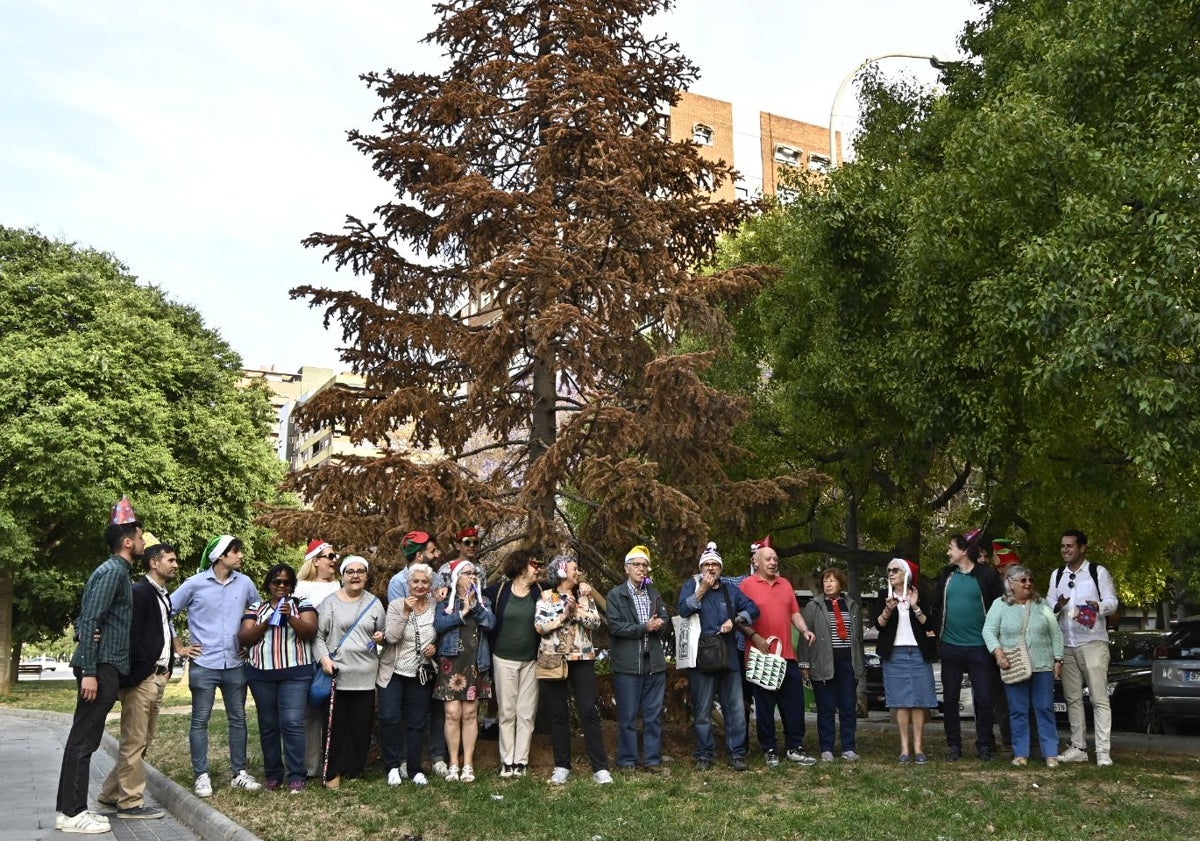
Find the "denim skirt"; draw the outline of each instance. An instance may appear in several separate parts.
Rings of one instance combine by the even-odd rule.
[[[888,659],[882,661],[886,706],[890,709],[921,708],[937,708],[937,700],[932,665],[924,660],[917,646],[896,646]]]

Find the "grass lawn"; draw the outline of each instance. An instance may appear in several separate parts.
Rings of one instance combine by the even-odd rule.
[[[1067,764],[1054,771],[1034,762],[1026,768],[1012,768],[1004,757],[988,766],[969,758],[952,765],[940,761],[940,724],[926,730],[932,761],[925,767],[895,763],[899,737],[889,728],[862,727],[859,734],[861,762],[768,769],[754,756],[749,773],[735,774],[719,764],[706,774],[692,771],[690,732],[670,733],[668,774],[617,773],[614,786],[593,785],[579,738],[573,780],[560,790],[547,786],[548,766],[521,780],[501,780],[496,773],[496,743],[481,742],[477,751],[478,781],[472,784],[448,784],[434,778],[428,787],[387,788],[382,767],[370,766],[366,780],[347,781],[338,793],[312,788],[302,796],[229,790],[226,732],[219,704],[213,715],[210,750],[215,792],[210,803],[267,841],[366,841],[507,839],[597,841],[756,839],[928,839],[932,841],[1035,840],[1095,837],[1154,839],[1195,837],[1200,805],[1200,761],[1192,757],[1118,751],[1114,768]],[[187,690],[171,685],[163,714],[150,759],[159,769],[189,789],[192,782],[187,744]],[[21,683],[14,694],[0,699],[3,705],[66,711],[73,709],[73,686],[70,682]],[[249,711],[251,770],[262,778],[255,715]],[[609,728],[606,738],[611,757],[616,742]]]

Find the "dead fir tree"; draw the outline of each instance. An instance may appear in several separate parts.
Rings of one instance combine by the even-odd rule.
[[[413,527],[449,534],[463,521],[481,522],[496,536],[544,546],[570,544],[593,570],[617,573],[628,546],[649,541],[665,562],[690,571],[710,529],[733,529],[793,499],[807,477],[789,476],[732,482],[725,469],[743,456],[732,435],[747,413],[743,401],[706,385],[702,375],[730,330],[723,313],[757,284],[754,270],[703,275],[718,242],[754,209],[747,203],[716,200],[710,191],[735,175],[727,164],[704,161],[693,144],[668,141],[659,114],[697,77],[697,69],[666,38],[643,35],[643,20],[671,5],[670,0],[455,0],[435,5],[441,24],[425,39],[441,48],[449,63],[441,74],[369,73],[361,78],[380,96],[375,133],[350,132],[350,139],[396,192],[369,221],[349,216],[341,233],[313,233],[304,243],[370,283],[367,291],[302,286],[293,290],[342,326],[344,360],[367,379],[365,391],[332,390],[308,405],[301,420],[311,426],[335,425],[384,449],[381,458],[350,458],[291,477],[290,485],[312,504],[308,511],[272,511],[266,519],[291,541],[317,536],[373,553],[386,571],[399,563],[401,536]]]

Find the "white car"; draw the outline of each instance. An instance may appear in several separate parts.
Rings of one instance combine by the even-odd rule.
[[[60,665],[64,665],[54,658],[49,656],[37,656],[21,661],[21,665],[38,665],[42,666],[43,671],[55,671]]]

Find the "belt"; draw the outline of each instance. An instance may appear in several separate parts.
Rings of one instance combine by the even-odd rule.
[[[155,676],[165,675],[169,674],[169,668],[162,666],[156,666]]]

